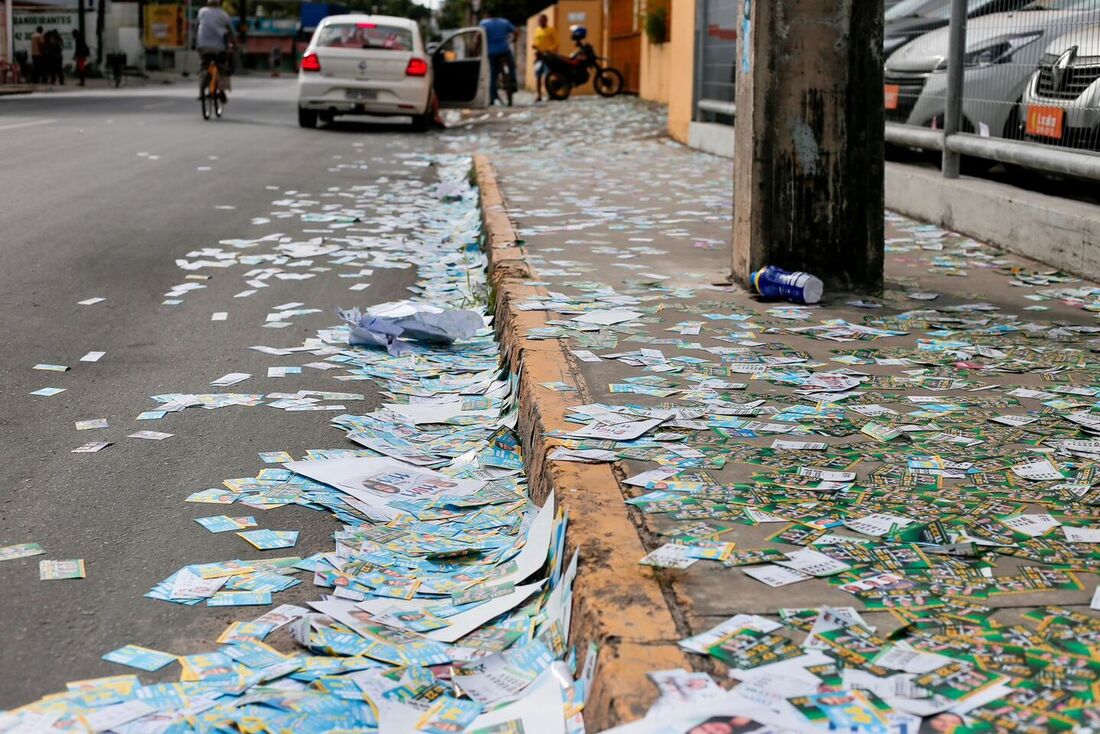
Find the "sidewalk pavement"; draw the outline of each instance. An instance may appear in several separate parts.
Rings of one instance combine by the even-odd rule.
[[[96,78],[87,78],[85,86],[80,86],[77,77],[67,74],[65,84],[32,84],[28,83],[0,85],[0,96],[30,94],[45,94],[66,93],[93,90],[108,90],[116,88],[113,79],[108,76]],[[150,72],[145,76],[126,75],[121,88],[167,85],[190,82],[190,78],[175,72]]]
[[[1096,587],[1096,546],[1070,542],[1072,525],[1099,526],[1091,474],[1099,445],[1061,445],[1087,423],[1098,377],[1086,343],[1097,332],[1093,286],[933,226],[887,213],[886,291],[882,298],[829,292],[818,308],[761,302],[728,280],[732,198],[731,163],[663,140],[660,112],[631,101],[580,100],[513,115],[516,145],[489,153],[521,248],[493,210],[486,213],[497,267],[498,315],[505,348],[525,364],[521,393],[537,426],[525,439],[533,491],[555,490],[571,515],[571,541],[581,548],[574,632],[602,644],[597,684],[585,713],[590,729],[640,716],[657,696],[645,673],[686,659],[694,669],[726,676],[719,656],[682,652],[675,643],[742,613],[785,619],[796,641],[813,626],[791,609],[854,606],[883,638],[914,622],[943,627],[969,604],[986,629],[961,631],[970,652],[987,653],[987,629],[1020,623],[1027,612],[1053,605],[1087,615],[1077,634],[1098,629],[1088,605]],[[663,407],[674,419],[633,442],[576,440],[550,434],[578,430],[599,416],[626,420]],[[614,468],[599,464],[617,504],[587,465],[546,459],[555,446],[613,451]],[[740,565],[743,551],[796,552],[810,545],[833,560],[796,553],[803,576],[774,565]],[[708,547],[727,561],[687,559],[673,548],[655,568],[638,564],[644,555],[669,542]],[[632,310],[634,317],[600,329],[573,321],[577,313]],[[622,481],[659,466],[681,469],[672,482],[658,475],[642,488]],[[822,484],[815,468],[858,475]],[[886,572],[902,577],[880,592],[872,582]],[[990,666],[1023,679],[1026,669]],[[774,588],[745,571],[785,584]]]

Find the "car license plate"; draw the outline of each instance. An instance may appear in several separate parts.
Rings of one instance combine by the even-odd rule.
[[[900,86],[895,84],[884,84],[884,106],[886,110],[894,110],[898,108],[900,93]]]
[[[1026,132],[1030,135],[1059,139],[1063,137],[1064,109],[1058,107],[1036,106],[1028,106],[1026,122]]]
[[[376,90],[368,89],[346,89],[346,98],[350,100],[376,100],[378,96],[378,92]]]

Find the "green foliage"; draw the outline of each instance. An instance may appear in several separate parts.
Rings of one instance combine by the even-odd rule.
[[[669,13],[668,6],[664,4],[656,4],[653,8],[648,10],[644,15],[644,26],[646,35],[652,44],[662,44],[668,41],[669,29]]]

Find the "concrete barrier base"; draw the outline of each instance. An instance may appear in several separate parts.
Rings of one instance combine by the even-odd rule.
[[[1089,279],[1100,279],[1100,206],[1065,199],[1014,187],[1003,183],[973,178],[946,179],[936,170],[898,163],[888,162],[885,168],[886,207],[910,217],[934,223],[1012,252]]]

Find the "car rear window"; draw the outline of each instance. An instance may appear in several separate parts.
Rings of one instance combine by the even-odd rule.
[[[320,29],[315,45],[319,47],[410,51],[414,50],[412,29],[371,23],[340,23],[327,25]]]

